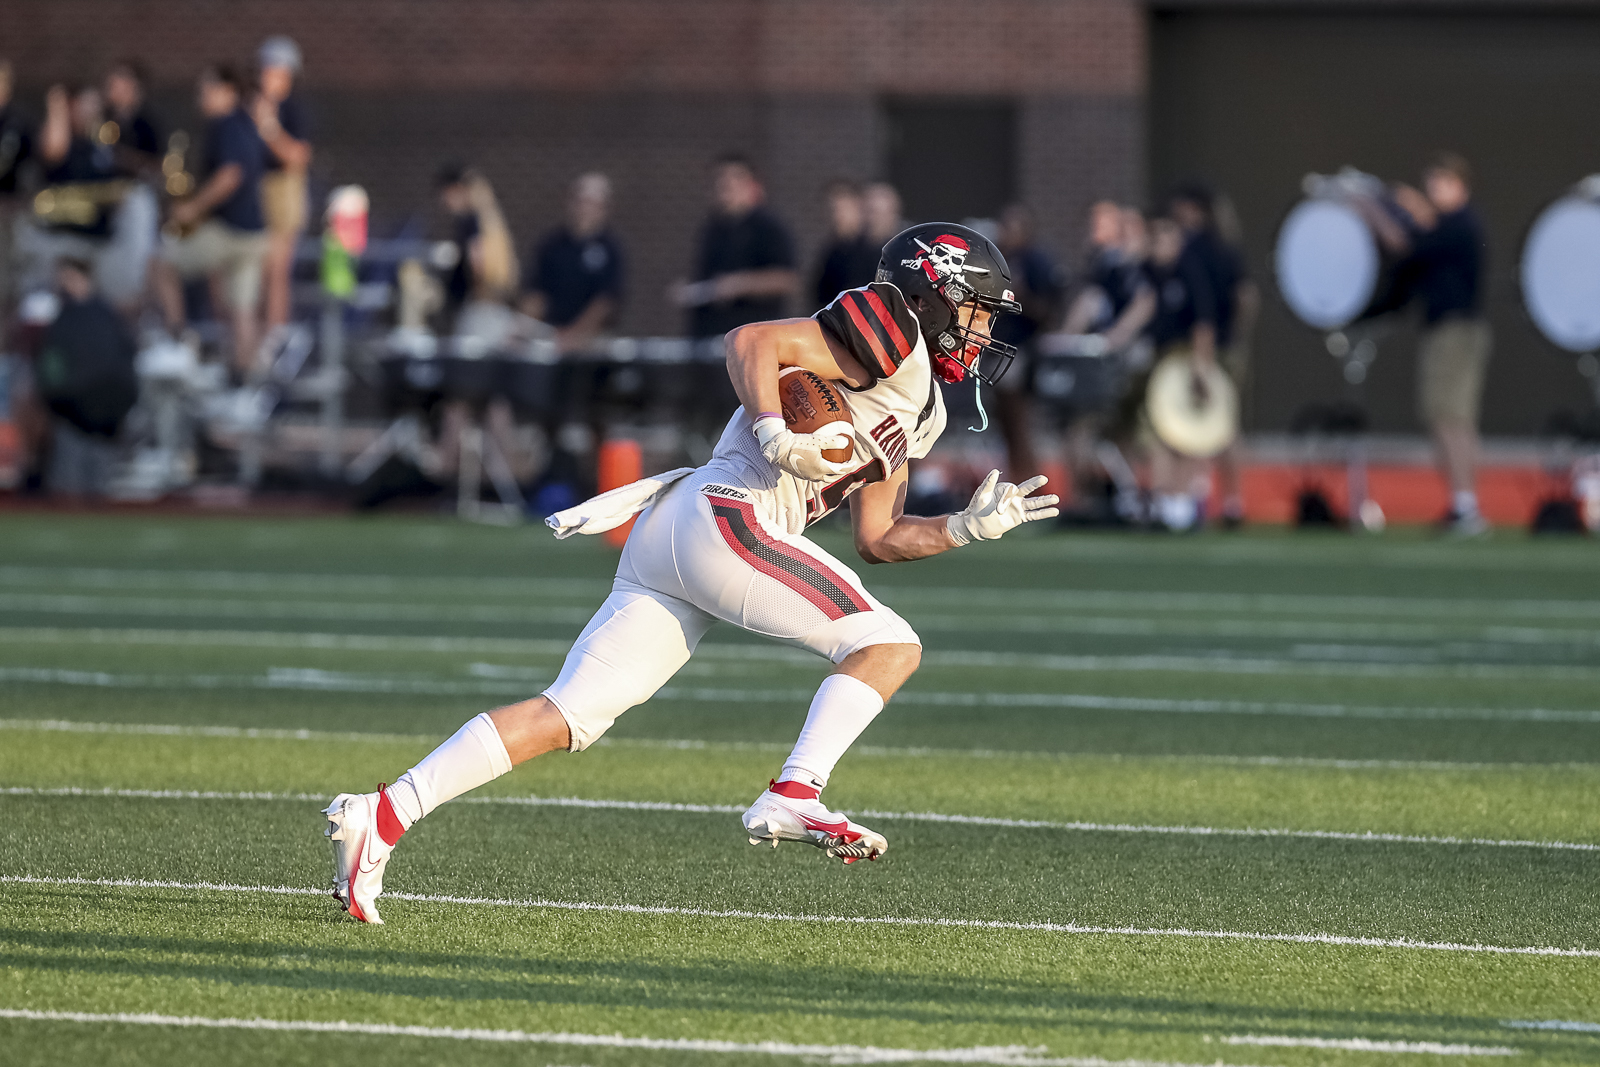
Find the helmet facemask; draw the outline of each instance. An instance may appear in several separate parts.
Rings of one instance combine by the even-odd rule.
[[[977,293],[958,279],[951,278],[935,288],[949,308],[949,322],[936,338],[939,351],[929,351],[934,370],[941,380],[954,384],[963,381],[969,373],[985,384],[996,386],[1019,353],[1016,346],[992,339],[991,330],[1001,314],[1020,314],[1021,306],[1007,289],[1000,299]],[[963,309],[969,312],[963,322]]]

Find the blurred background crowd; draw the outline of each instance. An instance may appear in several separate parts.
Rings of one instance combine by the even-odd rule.
[[[721,365],[720,337],[742,323],[810,313],[873,277],[882,243],[908,224],[944,217],[988,232],[1006,254],[1025,313],[999,328],[1024,354],[987,403],[996,431],[968,435],[980,401],[966,386],[946,394],[954,415],[945,446],[913,476],[914,508],[955,505],[992,460],[1017,479],[1045,472],[1071,496],[1063,521],[1175,530],[1285,519],[1381,527],[1386,513],[1469,535],[1559,502],[1546,526],[1582,528],[1593,418],[1584,381],[1503,308],[1518,250],[1502,239],[1585,172],[1566,148],[1497,180],[1526,207],[1480,214],[1475,153],[1508,144],[1497,104],[1478,95],[1449,104],[1450,77],[1420,89],[1425,103],[1352,89],[1343,106],[1378,131],[1365,141],[1315,117],[1341,110],[1262,59],[1305,51],[1303,20],[1134,4],[1007,0],[960,71],[940,77],[923,25],[939,13],[895,5],[872,16],[902,39],[869,53],[844,47],[835,26],[764,27],[885,84],[823,96],[769,47],[758,58],[787,89],[736,101],[712,76],[640,65],[640,41],[577,42],[544,24],[573,4],[535,4],[517,33],[548,31],[553,92],[518,97],[479,3],[454,14],[437,57],[396,38],[387,70],[348,31],[372,4],[325,24],[283,7],[290,34],[207,30],[232,50],[176,55],[177,31],[44,20],[40,46],[0,59],[0,488],[24,498],[245,502],[279,490],[378,507],[403,499],[442,501],[471,517],[511,518],[553,511],[630,474],[706,459],[735,402]],[[1337,185],[1337,197],[1370,232],[1382,277],[1345,321],[1319,322],[1284,295],[1280,223],[1312,179],[1350,163],[1388,167],[1384,181]],[[1322,26],[1418,77],[1417,54],[1468,68],[1509,25],[1442,6],[1434,19],[1341,15]],[[1555,77],[1583,66],[1550,20],[1514,26]],[[1243,99],[1221,67],[1253,40],[1261,50],[1250,69],[1287,99]],[[1156,111],[1143,161],[1136,115],[1142,92]],[[739,4],[707,1],[692,13],[703,28],[722,9],[756,19]],[[585,49],[605,49],[601,85],[583,83]],[[1263,194],[1262,172],[1293,176]],[[668,49],[685,27],[657,26]],[[657,86],[629,89],[628,68]]]

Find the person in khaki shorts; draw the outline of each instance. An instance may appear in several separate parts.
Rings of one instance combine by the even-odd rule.
[[[268,234],[268,248],[264,264],[265,300],[265,321],[269,330],[287,324],[291,313],[291,278],[296,245],[308,221],[307,172],[312,154],[306,112],[300,97],[292,91],[301,69],[301,50],[291,38],[279,35],[267,39],[258,51],[260,93],[251,104],[251,112],[267,150],[261,188],[262,205]]]
[[[1482,313],[1482,277],[1485,242],[1481,223],[1471,203],[1471,170],[1465,159],[1452,153],[1440,153],[1423,174],[1423,192],[1402,184],[1394,189],[1394,197],[1411,224],[1403,229],[1382,212],[1369,212],[1386,247],[1407,257],[1400,264],[1401,279],[1422,304],[1424,324],[1418,351],[1418,413],[1434,439],[1438,466],[1451,491],[1451,508],[1439,525],[1447,532],[1470,537],[1488,529],[1477,502],[1475,479],[1479,448],[1478,418],[1485,373],[1492,347],[1492,332]]]
[[[168,329],[176,334],[186,322],[182,282],[210,276],[220,276],[232,327],[233,365],[240,378],[248,378],[256,366],[258,330],[256,320],[261,284],[261,269],[266,243],[259,188],[266,150],[249,115],[242,109],[243,82],[238,73],[222,63],[206,68],[198,82],[199,109],[209,122],[201,170],[205,176],[194,194],[172,206],[160,254],[151,275]]]

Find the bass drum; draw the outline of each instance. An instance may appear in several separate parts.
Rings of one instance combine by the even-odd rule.
[[[1145,409],[1151,427],[1164,445],[1181,455],[1199,459],[1209,459],[1224,451],[1240,433],[1238,391],[1226,372],[1213,363],[1206,372],[1197,371],[1191,355],[1181,352],[1167,355],[1157,364],[1150,377],[1146,392]],[[1204,390],[1197,390],[1194,383],[1198,374]]]
[[[1357,209],[1340,199],[1314,198],[1299,202],[1287,215],[1277,234],[1274,265],[1278,289],[1289,309],[1302,323],[1322,331],[1340,330],[1359,319],[1378,313],[1387,272],[1380,245],[1369,224]]]
[[[1544,209],[1533,224],[1524,243],[1520,267],[1520,280],[1525,307],[1538,330],[1553,344],[1566,351],[1579,354],[1600,351],[1600,174],[1585,180],[1578,187]]]

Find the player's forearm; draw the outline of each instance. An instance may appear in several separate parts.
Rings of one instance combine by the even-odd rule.
[[[905,562],[930,557],[958,547],[948,532],[948,516],[932,517],[901,516],[876,539],[857,541],[858,554],[869,563]]]
[[[778,375],[780,368],[777,345],[768,341],[758,326],[737,328],[726,336],[725,347],[728,372],[736,393],[746,412],[754,419],[764,412],[779,412]]]

